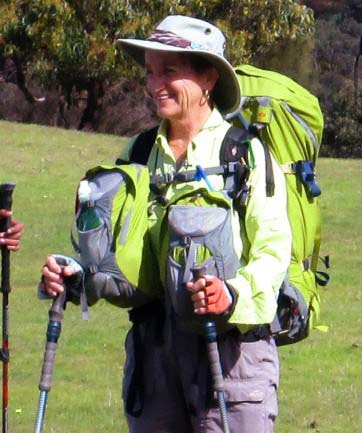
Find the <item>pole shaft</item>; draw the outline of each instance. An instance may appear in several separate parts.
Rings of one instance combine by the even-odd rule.
[[[46,408],[48,393],[47,391],[41,391],[39,398],[38,408],[35,425],[34,432],[35,433],[41,433],[43,429],[44,421],[44,417]]]
[[[6,247],[2,247],[2,262],[1,285],[1,291],[3,295],[2,318],[2,352],[3,356],[2,361],[3,365],[2,366],[2,433],[8,433],[8,415],[9,393],[9,294],[11,290],[10,287],[10,255]]]
[[[9,392],[9,358],[8,356],[3,359],[3,364],[2,368],[3,372],[2,377],[3,377],[2,402],[2,433],[8,433],[8,414]],[[9,316],[8,299],[8,293],[4,292],[3,295],[3,332],[2,349],[4,354],[9,354],[8,333]]]

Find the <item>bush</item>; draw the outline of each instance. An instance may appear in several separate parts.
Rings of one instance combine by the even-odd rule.
[[[69,129],[78,129],[86,103],[86,95],[82,92],[72,91],[70,105],[56,88],[41,88],[36,82],[31,81],[29,87],[34,95],[41,96],[42,101],[29,102],[16,84],[0,82],[0,119],[25,123],[32,123],[50,126],[63,127]],[[130,136],[155,125],[158,121],[153,109],[152,101],[146,96],[143,86],[135,80],[124,80],[105,86],[105,95],[100,99],[93,123],[84,125],[84,130],[115,134],[123,136]]]
[[[356,56],[358,52],[361,33],[360,25],[352,15],[353,8],[345,10],[343,14],[337,14],[330,16],[325,19],[321,18],[316,21],[316,57],[319,74],[319,84],[316,90],[316,94],[320,99],[323,112],[325,116],[325,127],[323,141],[321,149],[322,156],[362,158],[361,136],[362,126],[362,92],[358,88],[357,95],[357,101],[355,100],[354,77],[354,67]],[[359,79],[361,87],[362,69],[360,64]]]

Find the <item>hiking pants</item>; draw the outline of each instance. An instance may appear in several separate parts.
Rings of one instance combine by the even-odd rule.
[[[173,332],[172,343],[156,337],[151,327],[145,324],[142,339],[143,346],[142,361],[142,384],[138,383],[138,390],[143,393],[143,406],[140,414],[126,413],[130,433],[223,433],[222,425],[217,400],[213,394],[204,337],[178,330]],[[273,338],[269,336],[254,342],[246,342],[242,334],[236,328],[219,336],[218,344],[225,383],[225,398],[227,403],[228,419],[231,433],[272,433],[278,409],[277,398],[277,390],[279,374],[279,365],[277,349]],[[132,379],[136,364],[132,329],[126,338],[126,349],[127,357],[125,366],[123,386],[123,398],[126,406],[127,399],[132,387]]]

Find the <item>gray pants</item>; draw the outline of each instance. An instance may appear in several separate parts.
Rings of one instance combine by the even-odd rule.
[[[149,328],[143,335],[144,350],[143,357],[143,380],[144,404],[141,416],[126,415],[130,433],[223,433],[217,401],[212,391],[205,342],[203,337],[179,331],[174,332],[171,345],[157,341]],[[228,418],[231,433],[272,433],[278,409],[277,390],[279,375],[279,365],[277,349],[272,337],[253,342],[243,342],[243,337],[236,329],[220,336],[218,344],[225,383],[225,398],[227,402]],[[130,380],[135,364],[132,331],[130,331],[126,341],[127,358],[125,367],[123,387],[123,399],[127,397],[130,385]]]

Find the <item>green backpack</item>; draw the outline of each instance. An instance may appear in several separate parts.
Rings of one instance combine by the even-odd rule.
[[[320,298],[318,285],[327,285],[329,277],[326,273],[317,271],[321,239],[321,217],[318,198],[320,190],[315,180],[316,163],[321,142],[323,127],[323,116],[317,98],[294,81],[278,73],[259,69],[248,65],[235,68],[242,91],[243,99],[241,115],[231,120],[234,125],[242,126],[253,130],[274,156],[285,174],[288,197],[288,214],[293,234],[292,257],[289,269],[289,280],[301,292],[309,307],[309,329],[318,325],[320,317]],[[327,258],[324,263],[329,267]]]

